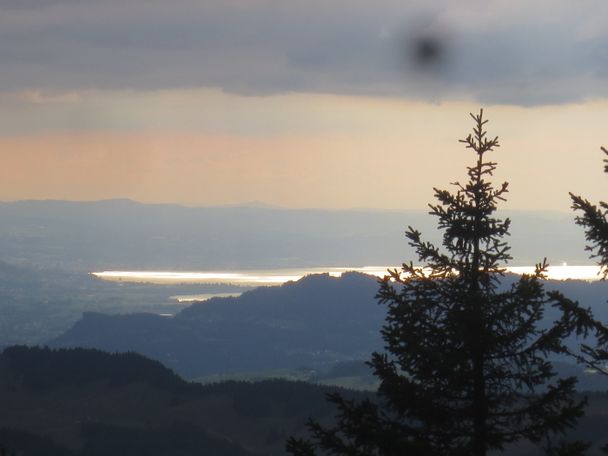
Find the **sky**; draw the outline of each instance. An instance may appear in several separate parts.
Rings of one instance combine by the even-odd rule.
[[[499,135],[502,145],[491,156],[499,165],[495,181],[511,183],[506,209],[569,211],[569,190],[595,200],[607,198],[600,145],[608,145],[608,32],[602,19],[608,16],[608,3],[598,0],[477,1],[317,0],[0,0],[0,200],[39,199],[94,200],[112,198],[202,206],[257,202],[286,207],[409,209],[425,207],[433,198],[433,187],[444,188],[465,177],[465,168],[475,158],[458,143],[473,127],[468,113],[484,108],[490,136]]]

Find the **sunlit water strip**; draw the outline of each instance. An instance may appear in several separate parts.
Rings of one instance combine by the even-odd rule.
[[[361,268],[349,267],[312,268],[300,269],[284,269],[228,272],[224,271],[187,272],[167,271],[111,271],[93,272],[92,275],[100,279],[110,281],[119,281],[131,283],[175,284],[226,284],[242,286],[252,286],[277,285],[292,281],[296,281],[307,275],[321,273],[327,273],[332,276],[338,277],[346,272],[353,271],[381,277],[386,275],[388,267],[382,266],[370,266]],[[578,266],[560,265],[558,266],[550,266],[546,274],[549,279],[558,280],[575,280],[594,281],[600,279],[600,268],[596,266]],[[507,267],[508,271],[516,274],[533,273],[535,267],[529,266]]]
[[[242,293],[237,292],[235,293],[218,293],[200,294],[182,295],[178,295],[172,296],[168,299],[181,303],[185,303],[206,301],[212,298],[221,297],[239,297]]]

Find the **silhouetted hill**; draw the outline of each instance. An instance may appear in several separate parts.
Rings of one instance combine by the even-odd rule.
[[[119,313],[148,312],[172,314],[187,306],[170,299],[173,295],[231,292],[240,292],[244,289],[227,285],[208,284],[202,285],[156,285],[101,281],[87,274],[19,266],[0,261],[0,347],[19,344],[37,344],[59,335],[71,327],[82,315],[83,311],[93,311],[109,313]]]
[[[228,382],[206,385],[188,383],[160,364],[135,354],[109,354],[94,350],[52,350],[40,348],[11,347],[0,355],[0,445],[22,456],[104,456],[109,454],[139,456],[192,456],[197,455],[229,456],[284,455],[284,442],[288,435],[302,435],[308,416],[329,424],[335,415],[335,407],[325,400],[325,394],[336,389],[305,383],[274,380],[256,383],[242,382]],[[582,438],[599,444],[606,443],[608,393],[590,394],[587,413],[576,430],[568,432],[568,438]],[[361,366],[350,363],[337,368],[337,374],[362,373]],[[505,454],[529,456],[540,454],[525,446]],[[343,396],[359,400],[374,394],[340,390]]]
[[[87,347],[113,351],[135,351],[160,361],[182,375],[191,378],[218,373],[231,373],[306,366],[315,368],[326,367],[342,361],[368,359],[371,351],[382,348],[380,329],[384,322],[385,309],[374,300],[378,287],[377,278],[357,273],[348,273],[337,279],[326,274],[308,276],[298,281],[274,287],[261,287],[250,291],[237,298],[218,298],[192,305],[171,318],[147,314],[116,316],[88,313],[67,332],[50,343],[56,347]],[[547,289],[560,289],[568,296],[581,301],[583,305],[592,307],[599,318],[608,321],[608,306],[605,301],[608,291],[608,283],[602,282],[591,283],[576,281],[547,281]],[[547,319],[553,318],[553,310],[548,308]],[[510,276],[506,276],[505,283],[514,279]]]
[[[18,372],[18,383],[25,388],[35,390],[42,390],[61,387],[68,387],[85,383],[103,381],[115,386],[120,386],[137,382],[150,383],[151,386],[172,391],[187,392],[192,390],[196,385],[184,382],[180,377],[157,361],[149,359],[139,354],[131,352],[111,354],[98,350],[77,348],[57,351],[47,347],[41,348],[32,348],[24,346],[13,346],[5,349],[2,354],[2,361],[11,371]]]
[[[190,378],[220,372],[233,372],[283,367],[314,366],[332,364],[337,361],[366,358],[372,349],[381,347],[379,332],[386,312],[373,300],[378,287],[377,278],[357,273],[348,273],[339,278],[322,275],[315,275],[276,287],[261,287],[250,291],[237,298],[215,298],[206,302],[192,305],[171,318],[147,314],[116,316],[88,313],[67,332],[50,343],[55,347],[91,347],[111,351],[135,351],[161,361],[183,375]]]
[[[38,435],[28,432],[3,427],[0,431],[0,450],[10,451],[7,456],[76,456],[74,452],[66,448],[56,444],[51,438]],[[0,451],[3,456],[5,455]]]
[[[83,456],[132,455],[184,456],[205,454],[223,456],[252,456],[256,453],[244,450],[237,444],[213,436],[203,428],[184,422],[175,422],[166,427],[137,429],[101,424],[87,424],[82,427],[81,436],[86,443],[78,455]]]
[[[220,207],[192,208],[175,205],[143,204],[128,200],[109,200],[93,202],[43,201],[23,201],[0,204],[0,247],[5,261],[44,268],[71,270],[82,272],[113,269],[226,269],[334,266],[397,265],[405,258],[414,258],[403,236],[404,228],[411,224],[438,241],[440,235],[426,210],[392,211],[370,210],[296,210],[266,207]],[[530,265],[547,256],[551,262],[587,263],[583,232],[574,223],[572,213],[505,211],[503,215],[513,219],[511,241],[514,258],[521,264]]]
[[[283,454],[284,441],[288,435],[302,433],[306,419],[311,415],[327,421],[333,416],[333,407],[325,399],[325,394],[336,389],[298,382],[268,381],[257,383],[238,382],[204,385],[186,382],[159,363],[135,354],[109,354],[94,350],[50,350],[45,348],[9,347],[0,356],[0,444],[21,455],[92,456],[112,454],[143,456],[180,455],[249,456],[257,454]],[[344,392],[351,397],[363,397],[362,393]]]

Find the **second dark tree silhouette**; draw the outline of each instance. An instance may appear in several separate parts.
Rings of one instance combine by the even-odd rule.
[[[590,256],[595,259],[601,268],[600,273],[604,281],[608,276],[608,202],[600,201],[597,205],[580,196],[570,193],[572,204],[572,209],[577,212],[576,223],[584,228],[587,242],[586,250],[590,252]],[[604,375],[608,375],[608,326],[599,321],[592,319],[582,319],[583,322],[595,336],[595,345],[582,344],[579,352],[574,355],[578,360]],[[608,159],[604,159],[604,171],[608,174]],[[608,156],[608,150],[602,147],[603,152]]]

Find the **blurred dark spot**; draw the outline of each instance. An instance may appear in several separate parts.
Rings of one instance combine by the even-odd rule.
[[[412,58],[415,64],[425,68],[440,63],[444,55],[444,47],[441,41],[435,37],[426,36],[415,39],[412,48]]]

